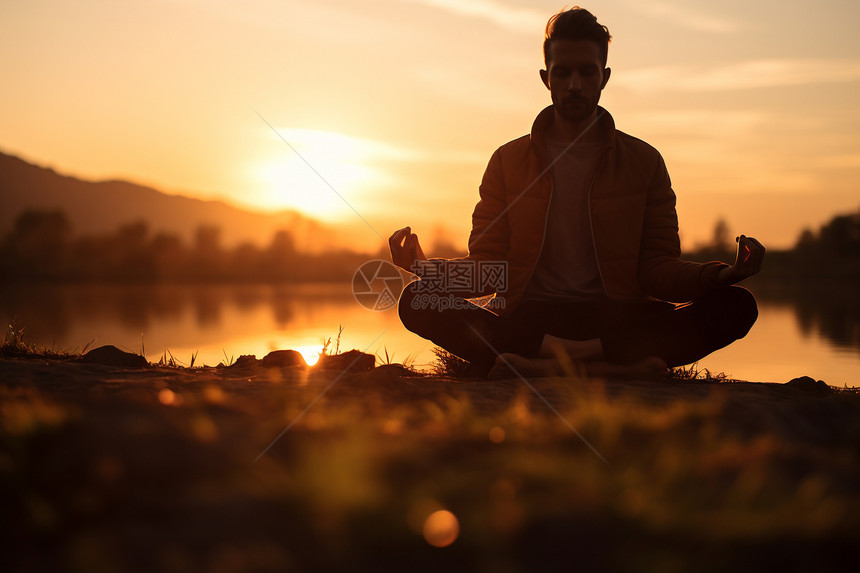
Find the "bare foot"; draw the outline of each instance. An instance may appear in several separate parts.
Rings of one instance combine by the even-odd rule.
[[[604,358],[603,348],[600,339],[581,340],[572,340],[560,338],[552,335],[546,334],[543,338],[539,352],[539,356],[545,358],[557,358],[562,355],[566,355],[570,359],[575,361],[588,360],[600,360]]]
[[[515,378],[522,376],[533,377],[545,377],[561,375],[563,374],[561,366],[558,360],[553,358],[526,358],[516,354],[508,353],[503,353],[496,357],[495,364],[489,373],[488,378],[492,379]]]

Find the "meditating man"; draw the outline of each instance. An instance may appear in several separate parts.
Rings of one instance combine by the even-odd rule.
[[[545,67],[539,72],[553,103],[537,115],[530,134],[503,145],[492,155],[480,186],[480,199],[473,212],[468,256],[460,259],[427,259],[410,226],[396,231],[389,240],[393,263],[422,277],[405,288],[398,303],[401,320],[407,328],[469,362],[470,375],[559,375],[575,363],[590,375],[648,375],[693,362],[745,336],[757,318],[756,301],[747,290],[732,285],[759,272],[766,249],[755,239],[740,235],[735,264],[682,262],[674,193],[660,152],[642,141],[615,129],[613,117],[597,103],[612,71],[606,66],[610,33],[589,11],[577,7],[555,14],[547,24],[544,45]],[[478,305],[466,300],[494,294],[488,304]]]

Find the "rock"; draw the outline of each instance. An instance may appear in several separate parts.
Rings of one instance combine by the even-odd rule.
[[[826,394],[831,392],[832,390],[823,380],[815,380],[808,376],[803,376],[801,377],[795,378],[785,384],[785,385],[801,390],[817,394]]]
[[[279,350],[273,351],[266,355],[262,360],[262,365],[266,368],[273,368],[297,366],[307,367],[307,363],[301,353],[291,349],[286,350]]]
[[[242,369],[255,367],[259,365],[260,361],[256,359],[256,355],[242,355],[228,368],[235,369]]]
[[[373,370],[374,375],[382,375],[400,377],[415,376],[415,373],[411,371],[402,364],[398,363],[393,363],[389,364],[384,364],[376,367]]]
[[[142,356],[128,352],[123,351],[112,345],[106,345],[93,349],[81,357],[81,361],[86,362],[114,366],[133,368],[144,368],[149,366],[149,362]]]
[[[320,370],[331,370],[353,372],[363,372],[373,370],[376,360],[375,356],[355,350],[351,350],[347,352],[335,355],[321,355],[315,367]]]

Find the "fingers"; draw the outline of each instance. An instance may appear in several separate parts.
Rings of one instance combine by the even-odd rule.
[[[394,232],[389,238],[389,246],[393,262],[398,266],[408,271],[412,272],[412,268],[416,260],[428,260],[419,242],[418,235],[411,232],[411,227],[405,227]]]
[[[426,260],[427,258],[423,251],[418,238],[418,234],[411,234],[409,241],[409,250],[413,264],[415,260]]]
[[[765,247],[758,241],[754,238],[750,237],[746,237],[748,241],[750,241],[755,248],[763,253],[766,251]]]
[[[749,245],[758,249],[765,250],[765,248],[759,241],[752,237],[751,237],[742,234],[736,238],[736,242],[740,243],[743,242]]]
[[[763,260],[766,250],[764,246],[759,241],[752,237],[748,237],[744,235],[741,235],[735,239],[738,243],[738,257],[735,266],[740,268],[745,276],[751,276],[758,273],[761,269]]]
[[[394,232],[389,239],[389,243],[390,247],[398,246],[402,245],[404,241],[404,237],[408,238],[411,233],[411,228],[407,226]]]
[[[426,260],[423,250],[420,245],[417,234],[412,233],[410,227],[405,227],[394,232],[389,239],[389,246],[393,262],[402,269],[412,272],[416,259],[421,260]]]

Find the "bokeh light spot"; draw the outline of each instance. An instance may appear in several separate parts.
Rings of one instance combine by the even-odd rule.
[[[423,534],[426,541],[432,546],[441,548],[452,544],[457,538],[459,534],[459,523],[455,515],[449,511],[445,510],[438,510],[429,515],[425,521],[423,529]]]
[[[491,428],[489,432],[489,439],[494,443],[499,444],[505,440],[505,432],[503,428],[496,426]]]
[[[161,403],[165,405],[172,405],[176,400],[176,396],[174,392],[169,389],[165,388],[160,390],[158,394],[158,398]]]

